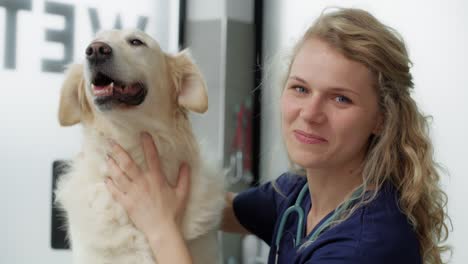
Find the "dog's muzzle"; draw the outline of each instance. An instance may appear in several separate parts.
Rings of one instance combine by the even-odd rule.
[[[113,76],[118,76],[113,66],[114,60],[113,61],[114,52],[111,46],[103,42],[95,41],[88,46],[85,51],[89,69],[91,76],[91,85],[92,93],[94,96],[94,103],[102,110],[109,110],[114,106],[133,106],[140,105],[144,100],[147,93],[147,89],[142,81],[122,81]]]
[[[93,77],[91,86],[94,97],[94,101],[97,106],[102,110],[108,110],[114,106],[122,105],[127,106],[133,106],[140,105],[144,100],[146,96],[147,92],[145,85],[141,82],[127,83],[113,79],[109,76],[101,72],[99,72]]]

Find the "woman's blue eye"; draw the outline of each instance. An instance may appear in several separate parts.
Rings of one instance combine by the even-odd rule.
[[[336,102],[341,103],[351,103],[351,100],[348,98],[344,96],[339,96],[335,97]]]
[[[306,93],[307,91],[304,87],[300,86],[295,86],[294,88],[297,92],[302,93]]]

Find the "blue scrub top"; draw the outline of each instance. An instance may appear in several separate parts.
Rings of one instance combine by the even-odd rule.
[[[278,263],[315,264],[397,264],[417,264],[422,263],[417,236],[407,218],[398,208],[398,193],[392,185],[387,182],[381,189],[374,200],[367,204],[360,207],[347,219],[339,224],[325,230],[315,241],[304,248],[293,247],[297,228],[297,214],[290,215],[286,223],[280,244],[280,250]],[[277,233],[278,226],[283,212],[295,203],[300,191],[306,182],[306,178],[285,172],[275,182],[276,190],[271,182],[238,194],[235,198],[233,204],[234,211],[238,221],[247,229],[271,246],[268,263],[274,263],[276,250],[274,243]],[[301,204],[307,216],[311,206],[310,195],[306,195]],[[315,228],[329,218],[333,212],[329,213]]]

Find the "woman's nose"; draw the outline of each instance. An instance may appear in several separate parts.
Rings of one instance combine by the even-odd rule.
[[[301,118],[303,118],[306,122],[315,123],[323,123],[327,118],[325,110],[325,104],[320,96],[312,96],[307,99],[307,100],[302,107],[300,114]]]

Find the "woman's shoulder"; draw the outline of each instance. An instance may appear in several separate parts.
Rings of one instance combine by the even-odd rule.
[[[302,177],[288,173],[284,173],[275,180],[271,180],[259,186],[253,187],[237,194],[234,199],[233,204],[233,209],[237,219],[247,230],[256,235],[269,244],[272,240],[273,233],[276,220],[280,215],[289,200],[291,200],[291,193],[300,184],[305,182],[305,177]]]
[[[380,229],[383,227],[388,227],[384,229],[390,232],[392,228],[397,229],[401,232],[406,231],[412,234],[413,233],[413,228],[406,215],[401,210],[399,206],[399,194],[395,187],[390,183],[385,183],[377,192],[374,199],[362,206],[362,215],[361,219],[362,223],[367,228],[363,230],[364,235],[367,230],[371,231],[375,229]]]
[[[291,205],[295,200],[303,186],[307,183],[306,177],[289,172],[285,172],[275,179],[271,180],[268,182],[259,186],[258,188],[253,188],[253,190],[262,196],[263,195],[270,197],[270,202],[274,202],[278,212],[282,211],[287,207]]]
[[[385,183],[377,193],[374,199],[357,210],[355,215],[350,217],[349,221],[345,221],[343,226],[341,232],[346,232],[351,230],[355,230],[355,252],[365,263],[369,263],[363,260],[375,260],[387,257],[388,261],[380,263],[420,263],[421,259],[419,251],[419,244],[416,232],[406,216],[399,208],[399,194],[395,188],[389,183]]]
[[[362,229],[359,244],[363,254],[367,248],[377,246],[375,250],[383,255],[392,253],[419,256],[419,242],[414,228],[405,214],[400,210],[399,203],[399,194],[392,184],[386,183],[379,191],[375,199],[368,204],[363,206],[363,212],[361,220]]]
[[[288,196],[292,195],[299,190],[306,184],[307,180],[305,176],[303,176],[289,172],[284,172],[286,173],[281,174],[278,178],[272,181],[272,185],[274,185],[278,191],[280,191],[284,196]]]

